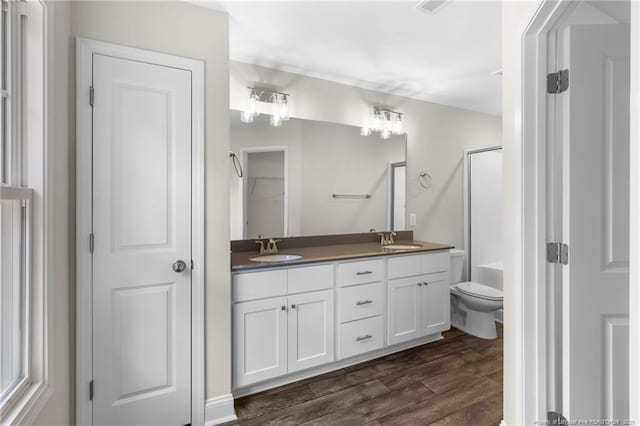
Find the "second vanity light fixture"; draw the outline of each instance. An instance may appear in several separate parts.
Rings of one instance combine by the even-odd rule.
[[[371,121],[371,125],[369,126],[362,127],[361,132],[361,136],[367,136],[374,132],[380,133],[381,139],[389,139],[392,134],[399,135],[404,134],[403,123],[403,113],[377,106],[373,108],[373,115]]]
[[[260,115],[258,109],[260,103],[266,103],[272,105],[270,116],[270,124],[275,127],[281,126],[283,121],[289,120],[290,116],[288,102],[289,94],[284,93],[273,89],[265,88],[249,87],[250,93],[249,92],[248,108],[240,114],[242,122],[249,123],[253,122],[255,117]]]

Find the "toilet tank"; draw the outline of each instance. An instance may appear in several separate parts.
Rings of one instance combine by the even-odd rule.
[[[458,283],[463,281],[463,276],[465,256],[465,251],[460,249],[450,249],[450,273],[451,283]]]

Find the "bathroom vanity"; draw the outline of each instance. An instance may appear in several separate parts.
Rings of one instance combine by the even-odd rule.
[[[424,242],[402,241],[415,247],[401,250],[385,249],[377,242],[362,242],[349,244],[309,245],[284,249],[280,252],[303,255],[299,259],[288,262],[264,263],[248,260],[257,256],[256,252],[236,251],[232,252],[233,356],[233,380],[234,396],[238,397],[341,368],[412,347],[441,339],[441,332],[450,329],[449,306],[449,246]]]

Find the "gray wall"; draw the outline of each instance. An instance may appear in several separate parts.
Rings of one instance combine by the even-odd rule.
[[[292,117],[360,126],[366,123],[373,105],[382,104],[405,113],[404,120],[407,137],[407,214],[413,213],[417,214],[417,226],[412,227],[417,239],[452,244],[461,248],[463,239],[463,208],[462,159],[464,150],[501,144],[502,127],[501,117],[395,96],[258,66],[231,61],[230,100],[232,109],[241,110],[246,108],[248,94],[247,85],[255,84],[272,85],[291,94],[289,103]],[[420,187],[417,177],[422,170],[432,175],[432,187],[427,190]]]
[[[54,338],[52,343],[54,392],[35,423],[49,426],[73,424],[73,395],[74,277],[74,189],[75,185],[74,164],[75,148],[74,137],[75,117],[74,98],[75,36],[83,37],[205,61],[206,111],[206,249],[206,394],[208,398],[230,393],[230,342],[229,225],[228,209],[219,207],[228,203],[229,132],[228,97],[228,15],[181,2],[53,2],[48,5],[54,10],[50,27],[55,35],[52,41],[53,75],[52,89],[54,130],[50,151],[53,156],[54,242],[54,280],[52,313]]]

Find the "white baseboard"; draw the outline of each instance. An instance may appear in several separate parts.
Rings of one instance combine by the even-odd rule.
[[[234,397],[230,394],[228,394],[206,400],[205,408],[205,426],[211,426],[237,420],[234,408]]]
[[[503,420],[501,420],[500,425],[501,426],[507,426],[507,423]]]

